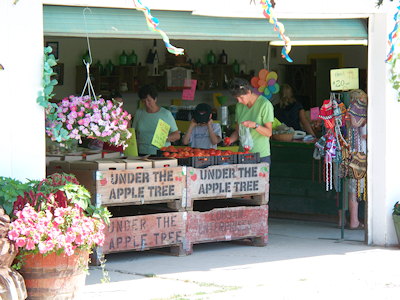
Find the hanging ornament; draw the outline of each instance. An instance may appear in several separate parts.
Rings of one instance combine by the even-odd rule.
[[[278,93],[280,89],[278,82],[277,84],[277,80],[278,76],[277,73],[273,71],[271,72],[265,69],[261,69],[258,74],[258,77],[253,77],[251,80],[251,84],[258,92],[258,94],[262,95],[268,99],[269,101],[272,97],[272,95]]]
[[[274,25],[274,31],[277,31],[280,39],[284,40],[284,46],[282,49],[281,54],[282,58],[284,58],[289,62],[293,62],[293,60],[288,55],[291,50],[291,42],[289,38],[284,34],[285,30],[284,25],[280,22],[278,22],[278,20],[275,16],[274,14],[273,7],[275,5],[274,1],[266,0],[261,0],[261,4],[263,9],[264,9],[263,13],[266,18],[269,19],[269,22]]]

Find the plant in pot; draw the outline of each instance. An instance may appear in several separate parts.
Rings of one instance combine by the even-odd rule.
[[[398,202],[400,201],[396,202],[393,208],[393,212],[392,215],[396,232],[398,241],[400,245],[400,202]]]
[[[109,222],[110,213],[105,207],[94,207],[90,202],[90,194],[77,180],[73,175],[62,173],[55,173],[40,181],[31,181],[20,189],[16,198],[8,199],[7,203],[12,202],[11,223],[8,238],[15,243],[18,253],[14,267],[19,269],[25,280],[29,299],[55,299],[73,299],[80,287],[84,285],[87,267],[90,253],[94,247],[104,244],[104,228]]]

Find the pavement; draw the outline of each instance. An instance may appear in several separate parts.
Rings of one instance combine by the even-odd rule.
[[[343,239],[341,239],[341,230],[336,228],[334,224],[328,223],[275,219],[269,219],[269,241],[266,247],[254,247],[238,242],[220,242],[194,245],[193,254],[181,257],[164,255],[150,251],[120,253],[107,255],[106,270],[110,279],[110,283],[101,283],[102,271],[100,267],[90,267],[85,286],[81,291],[78,300],[94,299],[101,300],[119,299],[152,300],[249,299],[254,300],[269,299],[276,300],[308,299],[328,300],[332,299],[395,300],[400,299],[400,248],[390,248],[367,246],[364,242],[364,230],[345,230]]]

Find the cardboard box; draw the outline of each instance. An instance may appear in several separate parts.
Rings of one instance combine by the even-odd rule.
[[[50,174],[60,172],[70,173],[70,162],[68,161],[59,160],[49,161],[48,172]]]
[[[49,166],[49,163],[52,161],[58,161],[62,160],[63,156],[61,155],[46,155],[46,166]]]
[[[146,169],[154,167],[152,162],[148,160],[138,159],[125,159],[121,160],[126,164],[126,169]]]
[[[125,163],[123,162],[117,162],[110,160],[98,160],[92,161],[82,160],[80,161],[75,161],[70,163],[70,169],[71,171],[78,170],[99,170],[103,171],[112,170],[124,170],[125,168]]]
[[[73,161],[81,160],[83,159],[82,154],[82,153],[79,153],[75,154],[68,154],[64,155],[64,161],[72,162]]]
[[[152,162],[152,164],[153,168],[172,167],[177,167],[178,165],[178,160],[175,158],[168,158],[156,157],[148,158],[148,160]]]
[[[84,159],[88,161],[92,161],[102,159],[102,153],[100,152],[86,152],[82,154],[82,159]]]
[[[108,159],[121,158],[121,153],[119,152],[103,151],[102,154],[102,158],[104,159]]]

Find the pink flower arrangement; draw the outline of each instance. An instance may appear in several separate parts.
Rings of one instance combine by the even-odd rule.
[[[128,126],[131,115],[126,111],[122,109],[122,103],[100,98],[94,100],[87,96],[78,97],[76,96],[69,96],[58,103],[56,109],[52,108],[47,110],[47,118],[46,133],[54,141],[62,142],[71,139],[77,140],[81,143],[83,137],[94,138],[118,146],[127,147],[126,141],[130,138],[131,134],[128,130]]]
[[[104,242],[104,235],[103,231],[105,226],[101,220],[85,216],[78,206],[71,206],[64,208],[56,208],[53,213],[47,209],[44,211],[36,212],[34,208],[27,204],[22,211],[16,211],[17,218],[11,223],[11,227],[8,233],[9,240],[13,240],[18,248],[43,254],[54,252],[62,252],[69,256],[73,255],[76,248],[90,250],[97,245],[101,246]]]
[[[59,254],[63,253],[71,257],[76,249],[90,250],[94,247],[103,245],[105,224],[109,223],[110,212],[104,207],[94,207],[90,202],[90,194],[87,189],[81,186],[74,175],[61,173],[49,175],[46,179],[39,181],[31,181],[26,191],[16,197],[13,203],[13,211],[8,238],[14,241],[19,250],[19,256],[38,253],[45,254],[55,252]]]

